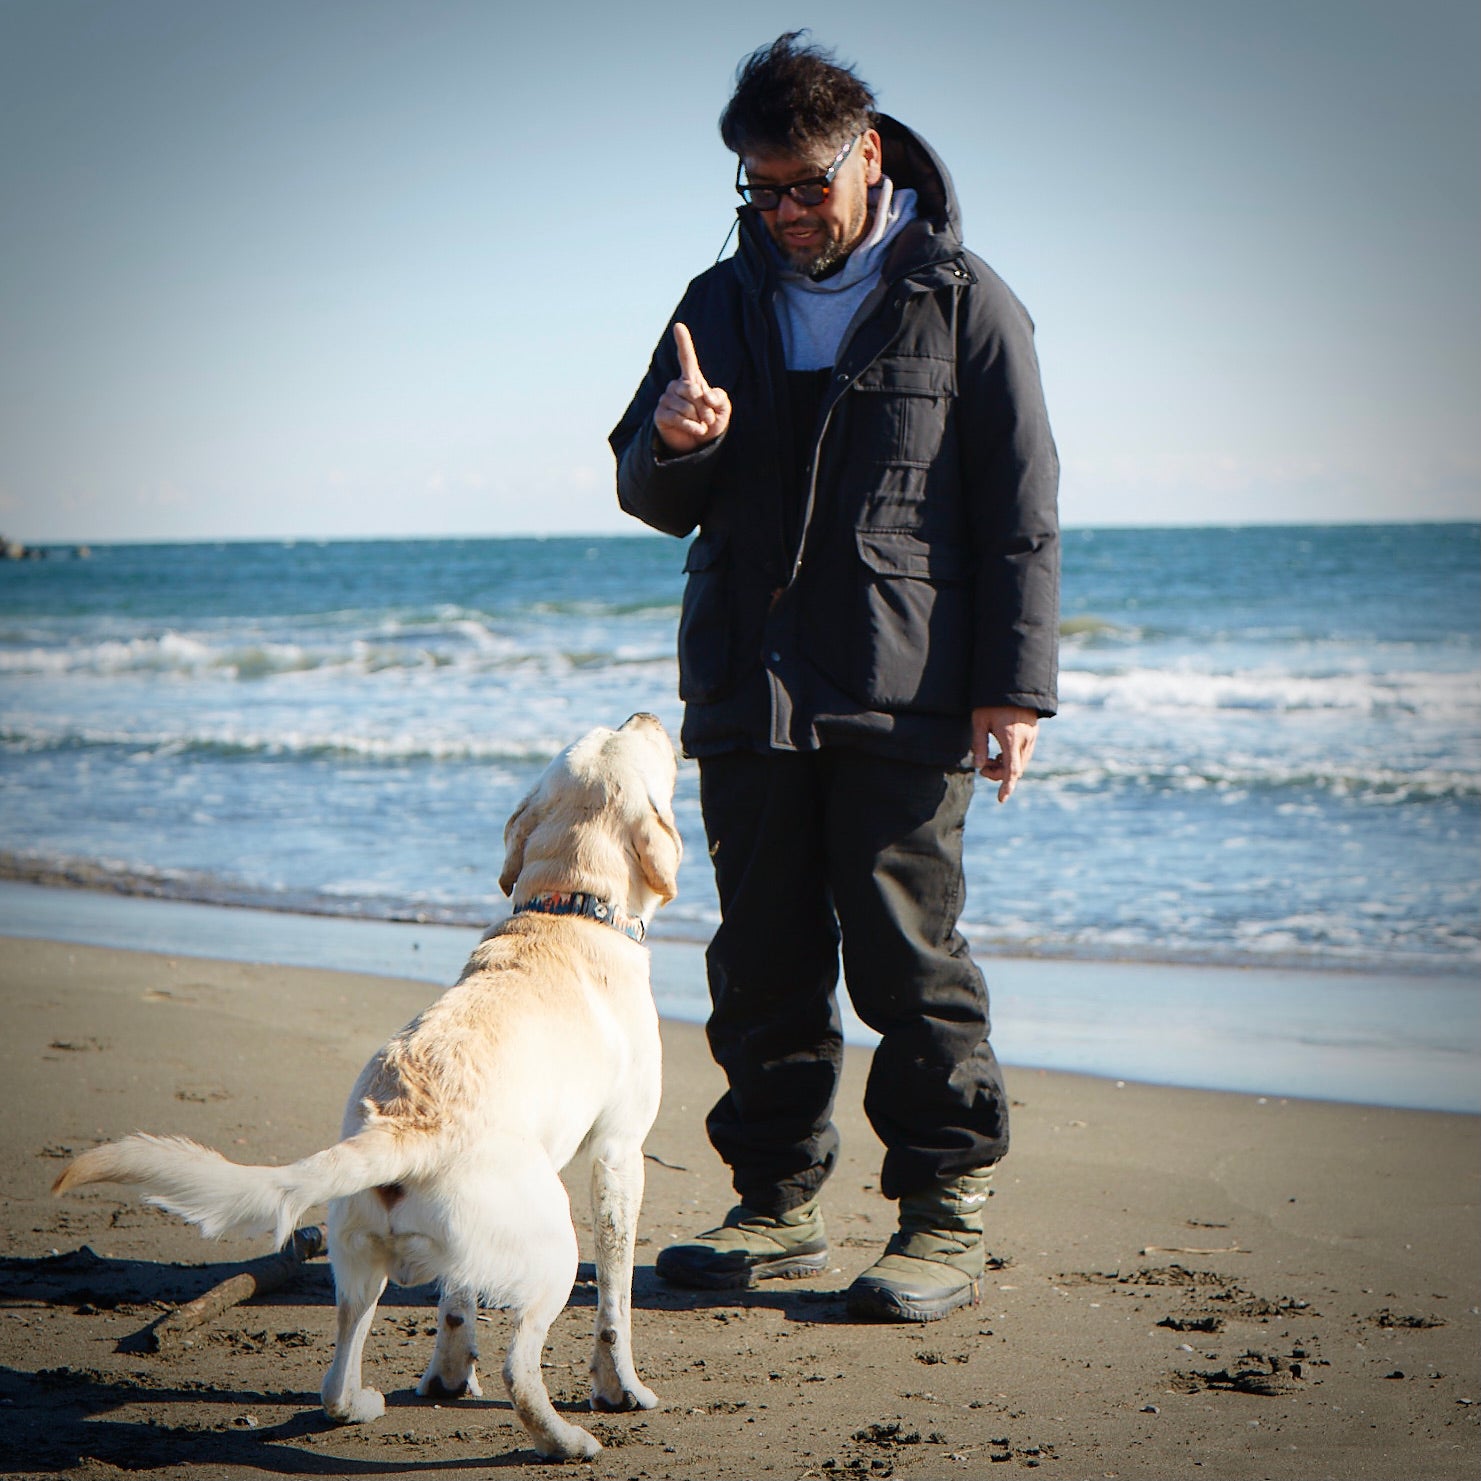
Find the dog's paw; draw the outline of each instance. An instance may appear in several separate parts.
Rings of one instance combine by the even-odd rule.
[[[467,1397],[482,1398],[483,1392],[475,1371],[470,1368],[462,1382],[449,1383],[437,1372],[430,1371],[418,1382],[416,1390],[418,1395],[438,1402],[458,1400]]]
[[[382,1392],[366,1387],[345,1395],[333,1402],[326,1401],[324,1407],[329,1418],[338,1424],[355,1424],[371,1422],[383,1416],[385,1409],[385,1400]]]
[[[607,1393],[594,1387],[589,1406],[597,1412],[621,1412],[656,1408],[659,1398],[649,1389],[635,1379]]]
[[[598,1440],[582,1427],[561,1422],[558,1428],[535,1438],[535,1450],[544,1459],[562,1461],[584,1461],[594,1459],[603,1448]]]

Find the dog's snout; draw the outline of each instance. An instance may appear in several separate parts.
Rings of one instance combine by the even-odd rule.
[[[642,726],[655,727],[661,730],[663,725],[657,716],[649,712],[637,712],[628,718],[621,728],[625,729]]]

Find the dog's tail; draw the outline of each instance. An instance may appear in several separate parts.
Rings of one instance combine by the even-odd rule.
[[[371,1126],[327,1149],[284,1167],[240,1165],[187,1138],[137,1133],[87,1151],[73,1160],[52,1185],[54,1196],[87,1184],[114,1182],[139,1188],[144,1200],[199,1226],[204,1237],[249,1236],[271,1231],[278,1246],[287,1242],[305,1211],[319,1203],[404,1180],[427,1168],[434,1152],[430,1136],[405,1129]]]

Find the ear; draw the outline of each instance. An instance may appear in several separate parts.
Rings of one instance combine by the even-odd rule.
[[[650,805],[646,813],[633,827],[633,842],[644,879],[665,905],[677,895],[677,875],[682,854],[682,839],[672,818],[652,803],[650,798]]]
[[[506,896],[510,896],[523,865],[525,847],[536,820],[536,815],[533,806],[536,794],[534,790],[524,797],[506,824],[504,829],[505,859],[499,882],[500,888]]]

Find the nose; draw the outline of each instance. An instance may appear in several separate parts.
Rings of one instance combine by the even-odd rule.
[[[778,221],[784,224],[792,222],[805,213],[807,209],[801,205],[788,193],[784,193],[781,198],[776,211]]]

